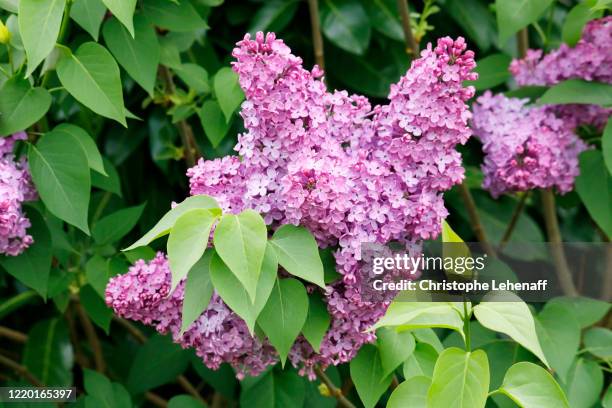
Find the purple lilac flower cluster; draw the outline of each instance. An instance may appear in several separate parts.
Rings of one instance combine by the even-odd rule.
[[[479,98],[473,108],[474,116],[472,123],[476,135],[483,143],[483,148],[486,155],[483,166],[484,178],[483,186],[495,197],[507,192],[526,191],[531,189],[556,187],[561,194],[573,189],[574,178],[579,174],[578,155],[588,147],[576,134],[576,129],[582,125],[589,125],[599,129],[603,128],[612,110],[593,105],[551,105],[539,107],[527,106],[527,100],[494,95],[488,92]],[[556,50],[544,56],[541,50],[529,50],[525,58],[511,62],[510,70],[520,86],[535,85],[550,86],[569,79],[580,79],[612,83],[612,16],[588,22],[581,39],[573,49],[563,44]]]
[[[201,161],[188,171],[192,195],[203,194],[214,196],[225,211],[235,213],[250,208],[262,213],[272,229],[284,224],[303,225],[312,232],[321,247],[338,247],[335,256],[341,280],[329,286],[324,294],[332,322],[318,353],[300,336],[290,354],[291,362],[311,377],[313,364],[338,364],[350,360],[364,343],[374,341],[375,334],[363,332],[385,313],[387,303],[363,301],[359,288],[360,248],[362,243],[398,241],[406,244],[437,236],[446,215],[442,192],[462,181],[464,174],[456,144],[465,143],[471,134],[468,124],[470,114],[465,102],[475,93],[472,87],[463,87],[463,81],[475,79],[473,52],[467,51],[464,39],[441,38],[435,47],[429,45],[413,63],[407,74],[391,87],[388,105],[372,107],[367,98],[342,91],[328,92],[323,81],[323,72],[316,66],[310,71],[303,68],[301,59],[272,34],[258,33],[253,40],[248,34],[235,48],[233,66],[246,97],[240,112],[247,131],[239,136],[236,149],[240,155]],[[274,349],[250,336],[243,321],[224,305],[216,295],[207,309],[182,337],[178,334],[182,296],[181,285],[167,299],[170,277],[164,255],[159,255],[150,263],[139,262],[125,275],[112,279],[107,288],[106,301],[120,315],[154,325],[162,332],[171,331],[183,346],[193,346],[207,365],[214,368],[222,362],[229,362],[242,374],[256,374],[277,360]]]
[[[17,140],[25,140],[26,136],[25,132],[20,132],[0,139],[0,255],[17,256],[33,243],[33,238],[25,232],[31,223],[23,213],[22,208],[22,202],[36,199],[36,194],[24,159],[16,161],[13,152],[14,145]]]

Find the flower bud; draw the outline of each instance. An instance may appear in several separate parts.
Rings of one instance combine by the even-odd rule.
[[[3,44],[7,44],[9,43],[11,38],[11,34],[7,27],[6,26],[1,20],[0,22],[0,43]]]

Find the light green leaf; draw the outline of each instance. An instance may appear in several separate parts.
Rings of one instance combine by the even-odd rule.
[[[213,286],[210,274],[210,264],[212,256],[215,253],[211,250],[207,250],[204,254],[193,266],[189,271],[185,284],[184,295],[182,310],[182,318],[181,333],[187,330],[192,323],[204,312],[208,306],[213,293]]]
[[[483,90],[491,88],[504,83],[510,78],[510,73],[508,69],[512,58],[505,54],[499,53],[497,54],[493,54],[477,61],[477,65],[474,71],[478,73],[478,80],[469,83],[472,85],[478,90]]]
[[[123,105],[123,95],[119,68],[112,56],[105,48],[95,42],[86,42],[80,46],[74,54],[64,55],[57,64],[57,73],[61,83],[72,96],[96,113],[115,120],[126,127],[125,109]]]
[[[599,401],[599,397],[603,389],[604,381],[604,376],[601,367],[595,361],[579,358],[575,362],[570,371],[563,387],[565,391],[569,404],[573,408],[590,408]]]
[[[534,320],[527,305],[516,296],[516,301],[484,301],[474,307],[474,313],[479,322],[488,329],[503,333],[509,336],[538,357],[545,365],[550,366],[542,350],[536,333]],[[515,297],[515,295],[508,293],[505,298]]]
[[[602,150],[604,161],[608,169],[609,174],[612,175],[612,119],[609,118],[606,126],[603,132],[602,137]]]
[[[211,230],[216,218],[209,209],[192,209],[181,215],[176,221],[170,232],[167,245],[168,255],[168,259],[171,271],[172,277],[171,291],[186,277],[189,271],[202,256],[207,246],[209,239]]]
[[[350,361],[350,374],[358,394],[365,407],[366,408],[373,408],[382,395],[388,388],[392,380],[391,374],[385,377],[378,348],[369,344],[365,344],[359,351],[354,359]]]
[[[87,222],[91,183],[87,158],[78,141],[70,134],[65,133],[57,134],[52,131],[42,137],[36,146],[30,145],[28,156],[28,160],[33,181],[42,200],[50,212],[59,218],[77,227],[87,234],[89,234],[88,222]]]
[[[532,23],[536,22],[539,18],[548,8],[554,0],[496,0],[497,19],[499,31],[499,40],[500,44],[504,43],[515,33]]]
[[[548,304],[561,304],[566,305],[573,310],[573,316],[577,319],[581,326],[581,328],[586,328],[600,321],[605,316],[612,306],[609,302],[583,297],[558,297],[551,300]]]
[[[147,0],[144,4],[144,13],[153,24],[157,26],[171,31],[184,32],[198,30],[208,28],[207,24],[200,16],[189,0],[183,0],[179,3],[174,3],[167,0]]]
[[[610,386],[609,386],[602,400],[602,404],[603,408],[612,408],[612,385]]]
[[[237,74],[230,68],[225,67],[220,69],[215,75],[214,80],[214,89],[218,102],[227,122],[229,123],[234,112],[244,99],[244,94],[239,84]]]
[[[136,15],[134,18],[134,36],[130,35],[126,29],[116,19],[112,19],[105,23],[103,30],[104,39],[110,51],[119,63],[136,82],[152,96],[153,95],[158,66],[160,61],[160,49],[156,34],[153,27],[149,23],[143,15]]]
[[[213,240],[216,251],[224,262],[245,288],[252,302],[256,300],[257,285],[267,244],[267,229],[263,218],[253,210],[246,210],[238,215],[228,214],[224,215],[215,230]]]
[[[102,157],[95,142],[87,132],[81,128],[72,124],[64,123],[57,126],[53,130],[54,134],[58,134],[58,137],[63,137],[63,134],[71,134],[79,143],[86,155],[89,167],[102,175],[107,176],[104,166]]]
[[[308,314],[306,320],[302,329],[302,333],[306,339],[318,354],[321,343],[330,325],[331,319],[327,307],[320,294],[316,293],[309,296]]]
[[[552,104],[587,104],[600,105],[605,107],[612,105],[612,85],[598,82],[593,82],[577,79],[570,79],[554,85],[545,92],[536,102],[537,105]]]
[[[584,337],[584,341],[585,349],[592,354],[604,360],[612,361],[612,331],[603,327],[594,327],[585,332]]]
[[[134,38],[135,33],[134,30],[133,17],[137,1],[138,0],[102,0],[115,17],[124,25]]]
[[[454,307],[447,303],[429,302],[413,302],[400,300],[391,303],[385,315],[371,329],[376,329],[380,327],[397,327],[401,330],[408,330],[418,328],[427,328],[438,327],[451,329],[463,334],[463,322],[461,317]]]
[[[489,363],[486,353],[480,349],[470,353],[455,347],[444,350],[440,355],[435,366],[431,386],[428,392],[428,405],[432,407],[477,408],[485,408],[489,386]]]
[[[285,268],[291,274],[318,285],[325,288],[323,264],[319,255],[317,243],[311,233],[305,227],[297,227],[293,225],[286,224],[276,230],[270,242],[276,251],[278,256],[279,264]]]
[[[28,78],[38,66],[51,52],[55,46],[58,36],[65,6],[66,0],[20,0],[19,4],[18,21],[19,21],[20,33],[28,60],[28,64],[26,74]]]
[[[427,393],[431,383],[431,378],[420,376],[415,376],[401,383],[392,393],[387,403],[387,408],[427,408]]]
[[[121,188],[121,184],[118,173],[114,165],[106,158],[102,156],[103,167],[105,172],[109,176],[105,176],[97,172],[91,171],[91,178],[92,186],[96,187],[101,189],[115,194],[120,197],[122,196]]]
[[[552,376],[543,368],[535,364],[527,362],[521,362],[514,365],[507,371],[502,385],[496,392],[502,393],[510,398],[522,408],[571,408],[563,392]]]
[[[373,0],[362,2],[365,8],[369,17],[372,28],[392,39],[397,41],[404,42],[404,35],[400,20],[399,14],[397,8],[397,2],[394,0]]]
[[[253,333],[257,318],[264,307],[274,286],[277,275],[278,267],[276,256],[273,250],[268,246],[266,250],[261,273],[257,286],[256,301],[252,303],[245,289],[240,282],[231,272],[218,255],[213,256],[210,265],[210,275],[215,289],[226,304],[239,316],[244,320],[250,332]]]
[[[133,405],[129,394],[125,388],[119,383],[112,382],[103,375],[95,371],[88,369],[84,369],[84,385],[87,395],[85,398],[85,408],[111,407],[114,408],[131,408]]]
[[[128,251],[138,247],[147,245],[154,240],[169,233],[172,227],[180,216],[192,209],[206,209],[213,210],[213,214],[220,215],[220,211],[219,206],[215,199],[206,195],[196,195],[187,198],[182,202],[177,205],[164,215],[151,230],[129,247],[124,249],[123,251]]]
[[[0,136],[6,136],[28,128],[39,120],[48,110],[51,104],[51,97],[46,89],[37,87],[32,87],[28,80],[21,78],[21,76],[15,76],[5,82],[0,91]]]
[[[199,93],[210,93],[210,88],[207,70],[199,65],[191,63],[186,63],[174,68],[174,70],[181,80],[190,88]]]
[[[602,11],[593,8],[594,1],[588,1],[588,0],[578,4],[572,8],[565,18],[562,28],[562,38],[564,42],[570,46],[574,46],[581,38],[583,29],[587,22],[593,19],[601,17]]]
[[[580,154],[579,158],[580,166],[580,173],[575,182],[577,192],[589,213],[594,220],[608,236],[612,236],[612,213],[609,208],[612,208],[612,176],[606,168],[603,157],[601,152],[597,150],[588,150]]]
[[[91,285],[86,285],[81,287],[79,293],[79,299],[83,308],[94,323],[98,326],[103,329],[106,334],[109,334],[110,323],[112,319],[113,313],[111,309],[107,307],[104,300]]]
[[[444,350],[444,346],[438,337],[438,336],[434,330],[429,328],[423,328],[421,329],[416,329],[411,331],[417,341],[418,342],[425,343],[430,345],[439,353]],[[456,335],[461,336],[459,334],[455,333],[450,333]]]
[[[32,288],[46,300],[47,296],[52,256],[52,245],[51,236],[43,218],[36,210],[30,208],[26,208],[26,214],[30,221],[31,227],[27,229],[27,233],[33,237],[34,243],[19,256],[0,256],[0,265],[10,274],[16,278],[25,285]]]
[[[369,18],[360,1],[356,0],[323,0],[321,3],[321,12],[322,30],[325,36],[333,43],[339,47],[350,53],[360,55],[364,54],[369,45],[371,33]]]
[[[383,376],[385,377],[390,374],[406,360],[414,351],[416,343],[414,338],[411,332],[407,331],[399,333],[391,328],[381,328],[376,331],[377,337],[377,345],[379,352],[383,370]]]
[[[424,376],[428,378],[432,378],[435,365],[438,358],[438,353],[434,347],[429,344],[423,343],[417,343],[413,352],[404,363],[403,368],[403,373],[406,380],[416,376]]]
[[[286,279],[277,279],[269,298],[256,321],[267,336],[270,342],[278,352],[283,367],[290,349],[305,323],[308,311],[308,296],[304,285],[299,281],[292,278]]]
[[[72,386],[73,382],[72,371],[74,360],[73,350],[68,333],[68,329],[62,319],[56,318],[44,320],[37,322],[28,333],[28,338],[23,353],[23,364],[29,371],[32,374],[44,384],[48,386],[63,387]]]
[[[117,211],[101,219],[93,226],[92,235],[98,245],[106,245],[118,241],[134,228],[141,216],[146,204],[125,208]]]
[[[229,129],[229,124],[226,120],[217,101],[210,99],[205,101],[201,109],[198,113],[207,138],[211,141],[212,146],[216,148],[226,135]]]
[[[248,32],[254,35],[257,31],[266,32],[278,32],[285,28],[292,20],[298,7],[299,1],[295,0],[272,0],[270,1],[264,2],[252,18]]]
[[[106,13],[106,7],[101,0],[78,0],[73,3],[70,13],[70,17],[80,26],[91,35],[93,39],[97,42],[99,37],[99,30]]]

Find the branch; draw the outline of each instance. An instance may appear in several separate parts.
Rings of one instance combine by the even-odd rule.
[[[85,311],[79,303],[75,303],[75,307],[77,312],[86,336],[90,344],[94,358],[95,366],[97,372],[104,373],[106,370],[106,362],[105,362],[100,342],[93,325],[91,321],[87,315]]]
[[[18,331],[2,326],[0,326],[0,337],[4,337],[18,343],[25,343],[27,340],[27,335]]]
[[[465,204],[469,219],[473,230],[478,240],[481,244],[485,252],[486,253],[491,256],[497,256],[492,246],[488,240],[477,211],[476,205],[469,189],[465,183],[459,184],[459,191]]]
[[[418,57],[419,51],[419,46],[413,34],[411,25],[410,16],[410,12],[409,7],[408,0],[397,0],[397,6],[401,16],[402,24],[402,28],[403,28],[406,46],[406,52],[413,55],[414,58]]]
[[[525,27],[517,33],[517,42],[518,52],[519,58],[523,58],[526,56],[529,46],[528,29],[529,28]]]
[[[519,218],[525,206],[526,202],[529,193],[527,190],[522,196],[519,202],[515,208],[512,217],[502,238],[498,247],[498,249],[500,252],[509,240],[511,236]]]
[[[315,373],[320,380],[326,385],[330,392],[332,396],[336,398],[339,406],[346,408],[356,408],[354,404],[343,395],[341,390],[335,386],[331,379],[322,371],[320,367],[316,366],[314,368]]]
[[[164,399],[158,395],[152,392],[146,392],[145,395],[145,399],[152,403],[154,405],[161,408],[167,408],[168,406],[168,402]]]
[[[5,356],[0,354],[0,364],[12,369],[14,372],[24,378],[33,385],[39,387],[43,387],[44,385],[38,378],[28,371],[26,367],[21,365],[13,360]]]
[[[177,380],[178,384],[187,392],[195,398],[199,400],[200,402],[204,402],[204,401],[200,394],[197,390],[189,381],[185,376],[181,375],[180,374],[177,378]]]
[[[319,68],[324,69],[324,54],[323,41],[321,33],[319,12],[318,7],[318,0],[308,0],[309,10],[311,23],[312,37],[314,51],[315,61]]]

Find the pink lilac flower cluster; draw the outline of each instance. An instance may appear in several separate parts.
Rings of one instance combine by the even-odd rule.
[[[0,138],[0,255],[17,256],[32,244],[33,239],[26,231],[30,226],[30,222],[23,212],[22,207],[22,202],[36,199],[36,194],[24,159],[16,161],[12,150],[16,141],[26,139],[26,135],[23,131],[9,136]]]
[[[483,187],[496,197],[504,193],[554,187],[561,193],[570,191],[579,172],[578,156],[587,146],[576,134],[576,129],[582,125],[589,125],[601,130],[607,122],[612,110],[593,105],[551,105],[540,107],[527,106],[527,100],[506,97],[502,95],[492,95],[488,92],[479,98],[473,108],[474,116],[472,123],[476,135],[483,143],[483,148],[486,155],[483,166],[484,178]],[[612,16],[588,22],[581,39],[574,48],[563,44],[556,50],[544,55],[541,50],[529,50],[525,58],[511,62],[510,70],[520,86],[536,85],[549,86],[571,78],[612,83]]]
[[[258,33],[253,40],[248,34],[233,51],[233,66],[246,97],[240,111],[246,130],[238,139],[236,149],[240,155],[201,161],[188,171],[192,195],[205,194],[215,197],[226,212],[237,213],[248,208],[261,212],[272,229],[284,224],[303,225],[313,233],[321,248],[334,246],[337,269],[343,279],[329,286],[324,294],[332,322],[318,353],[300,336],[289,355],[292,363],[311,376],[313,364],[338,364],[350,360],[364,343],[374,341],[375,335],[364,331],[385,313],[388,302],[365,302],[360,289],[361,244],[397,241],[407,245],[439,235],[442,220],[447,214],[441,193],[462,181],[464,173],[455,145],[465,143],[471,134],[467,122],[471,116],[465,102],[474,95],[473,87],[463,87],[463,81],[476,79],[474,53],[467,50],[464,39],[441,38],[435,47],[429,45],[413,63],[407,74],[391,87],[388,105],[372,107],[367,98],[344,91],[328,92],[323,81],[323,72],[316,66],[310,71],[303,68],[301,59],[272,34]],[[238,369],[239,374],[256,374],[278,359],[272,348],[249,335],[244,323],[215,296],[209,307],[182,337],[178,334],[182,294],[180,286],[168,299],[169,271],[163,255],[159,255],[151,264],[137,263],[128,274],[112,279],[107,288],[106,302],[120,315],[156,325],[158,330],[172,332],[176,341],[185,346],[193,346],[207,365],[213,368],[226,361]]]

